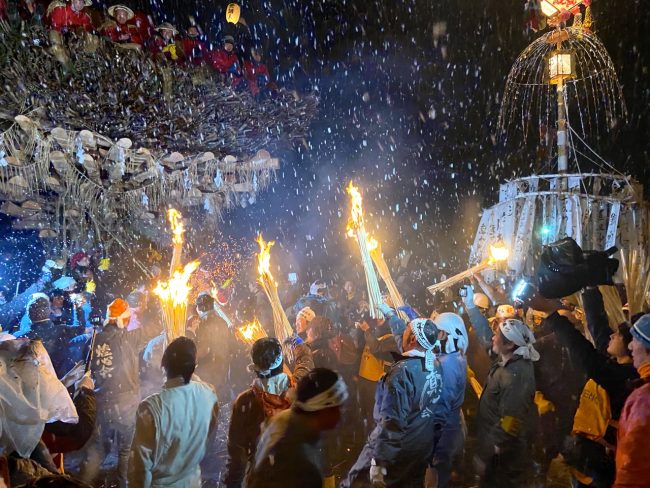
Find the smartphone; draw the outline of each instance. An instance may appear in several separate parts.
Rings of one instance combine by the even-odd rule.
[[[288,273],[288,279],[289,283],[294,284],[296,284],[298,280],[297,273]]]
[[[467,289],[464,285],[463,287],[459,288],[458,293],[459,296],[465,298],[463,297],[467,297]]]

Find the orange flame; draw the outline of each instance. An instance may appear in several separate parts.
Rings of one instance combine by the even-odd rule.
[[[261,234],[257,237],[257,242],[260,247],[260,251],[258,254],[258,272],[261,277],[267,276],[271,279],[273,279],[270,269],[270,251],[271,247],[275,244],[275,241],[265,242]]]
[[[495,264],[493,263],[505,261],[509,258],[509,250],[503,242],[498,242],[495,244],[490,246],[489,256],[488,260],[490,264]]]
[[[355,186],[351,180],[345,191],[351,196],[351,215],[347,225],[347,232],[349,236],[353,236],[356,229],[363,225],[363,206],[362,208],[363,199],[358,187]]]
[[[248,344],[252,344],[258,340],[267,336],[266,332],[256,317],[253,321],[240,327],[236,328],[236,333],[240,338],[244,342]]]
[[[187,305],[189,293],[192,289],[189,285],[189,280],[191,275],[199,266],[200,262],[197,260],[189,263],[181,270],[175,271],[169,281],[165,282],[159,281],[153,292],[159,297],[162,302],[170,303],[174,306]]]
[[[168,210],[168,216],[172,230],[173,236],[173,244],[182,244],[183,240],[184,226],[182,220],[182,216],[180,212],[172,208]]]

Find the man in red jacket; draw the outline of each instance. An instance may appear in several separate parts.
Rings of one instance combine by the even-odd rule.
[[[261,51],[257,48],[253,47],[251,50],[251,59],[244,61],[244,74],[248,83],[248,87],[254,97],[262,98],[269,93],[277,92],[277,88],[271,80],[269,71],[266,65],[263,61]]]
[[[157,27],[156,28],[157,34],[153,36],[149,45],[149,49],[154,57],[160,60],[164,59],[175,62],[179,62],[183,60],[185,56],[182,46],[176,39],[178,32],[176,28],[171,24],[167,22],[164,22]]]
[[[84,7],[92,5],[92,0],[70,0],[66,3],[59,0],[55,0],[48,8],[46,14],[46,24],[49,28],[49,39],[52,45],[51,50],[51,54],[66,67],[70,64],[69,54],[64,46],[64,36],[71,34],[83,38],[84,42],[84,50],[87,52],[94,52],[97,48],[98,40],[92,33],[94,29],[90,15],[84,11]]]
[[[199,26],[193,23],[187,28],[186,35],[181,41],[182,47],[187,59],[192,65],[197,66],[204,64],[208,53],[207,47],[201,39],[201,32]]]
[[[143,43],[137,26],[131,22],[134,17],[134,12],[128,6],[121,4],[117,4],[108,8],[108,14],[112,19],[107,20],[102,26],[101,30],[101,34],[117,44],[121,44],[138,49]]]
[[[78,33],[87,32],[93,32],[93,27],[91,17],[84,11],[84,7],[92,5],[91,0],[70,0],[66,3],[56,0],[48,7],[47,21],[50,29],[63,34],[70,32]]]
[[[220,73],[231,79],[232,89],[243,88],[246,81],[243,75],[241,63],[235,51],[235,42],[233,36],[225,35],[223,42],[223,48],[212,52],[210,58],[210,63],[213,68]]]
[[[638,488],[647,487],[650,479],[650,460],[647,455],[646,447],[650,434],[650,314],[646,314],[636,321],[630,330],[633,338],[629,348],[632,353],[633,363],[640,376],[636,388],[627,399],[619,420],[616,456],[616,480],[613,488]]]

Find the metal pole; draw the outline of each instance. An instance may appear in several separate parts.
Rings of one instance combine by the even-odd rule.
[[[566,110],[564,96],[564,85],[563,80],[560,80],[557,85],[558,122],[557,138],[558,154],[558,172],[561,174],[566,174],[568,169],[567,146],[566,119]]]

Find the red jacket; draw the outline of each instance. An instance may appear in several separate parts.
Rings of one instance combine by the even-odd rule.
[[[85,11],[75,12],[72,8],[70,4],[65,4],[54,8],[49,17],[49,27],[54,30],[64,33],[70,30],[83,30],[87,32],[93,31],[93,25],[90,17]]]
[[[258,94],[260,90],[270,83],[270,75],[267,66],[263,63],[258,63],[248,60],[244,62],[244,75],[248,83],[249,89],[254,96]]]
[[[229,73],[241,75],[241,66],[237,55],[233,52],[228,52],[222,49],[219,49],[212,52],[210,56],[210,63],[213,68],[219,72],[224,74]]]
[[[202,64],[206,61],[208,50],[204,42],[199,39],[186,37],[181,40],[182,47],[187,59],[191,62],[190,63],[197,66]]]
[[[148,16],[143,11],[136,10],[134,13],[134,18],[128,21],[128,25],[134,25],[137,29],[142,43],[146,43],[154,34],[154,27]]]
[[[115,43],[132,43],[142,45],[143,41],[137,28],[134,24],[127,24],[123,25],[118,23],[115,21],[109,21],[102,26],[101,33],[104,36],[108,38]]]
[[[647,445],[650,433],[650,364],[646,364],[639,369],[639,374],[645,383],[634,391],[626,400],[619,422],[617,439],[616,460],[616,480],[613,488],[645,488],[649,486],[650,478],[650,458],[647,453]]]

